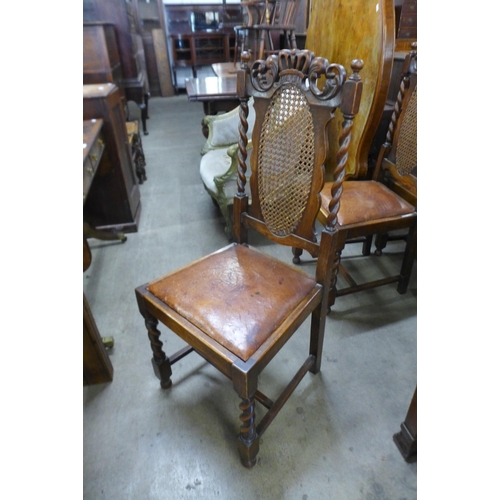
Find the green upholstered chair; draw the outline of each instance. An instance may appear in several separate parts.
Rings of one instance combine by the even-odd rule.
[[[232,212],[231,208],[236,191],[237,161],[239,133],[238,128],[240,119],[239,114],[240,106],[227,113],[216,115],[207,115],[203,120],[203,124],[208,130],[208,138],[201,151],[200,174],[204,187],[218,206],[224,218],[225,224],[225,231],[228,237],[232,239]],[[252,99],[248,119],[250,135],[255,119]],[[247,147],[251,149],[251,140]]]

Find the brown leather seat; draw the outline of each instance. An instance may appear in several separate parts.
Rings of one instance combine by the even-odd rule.
[[[344,227],[348,225],[380,220],[412,214],[416,211],[415,207],[396,194],[384,185],[375,181],[347,181],[343,183],[343,188],[341,202],[338,214],[338,222],[339,226]],[[326,183],[321,193],[322,210],[327,213],[330,200],[332,183]]]
[[[254,249],[241,245],[233,244],[204,258],[189,266],[151,283],[147,288],[152,294],[185,318],[219,344],[246,362],[269,338],[285,319],[294,316],[294,312],[305,299],[310,299],[320,292],[316,280],[294,267]]]
[[[185,267],[137,288],[136,295],[140,312],[144,318],[153,353],[152,365],[164,389],[171,387],[172,365],[194,350],[230,379],[240,399],[241,425],[237,443],[242,464],[247,467],[255,465],[261,437],[307,372],[317,373],[320,369],[331,276],[335,274],[334,242],[338,232],[336,224],[337,206],[331,210],[319,244],[316,237],[315,224],[319,209],[318,197],[324,183],[323,164],[326,154],[326,128],[332,113],[341,111],[347,124],[343,133],[348,141],[352,129],[350,121],[358,111],[362,85],[359,73],[364,63],[358,60],[352,62],[353,74],[346,80],[345,68],[315,58],[313,52],[285,50],[268,58],[265,65],[255,64],[249,69],[250,54],[245,53],[237,79],[240,110],[237,193],[234,199],[234,237],[236,242]],[[258,390],[258,376],[309,317],[311,321],[308,357],[274,402]],[[314,278],[293,266],[247,245],[249,228],[256,230],[275,243],[306,250],[318,259]],[[172,356],[166,357],[158,328],[160,321],[189,344]],[[251,175],[247,175],[248,101],[253,95],[256,118],[252,136]],[[256,422],[255,406],[257,401],[268,409],[260,422]],[[314,84],[317,78],[327,79],[323,91]],[[249,177],[251,201],[246,186]],[[338,168],[342,170],[343,164],[340,158]]]

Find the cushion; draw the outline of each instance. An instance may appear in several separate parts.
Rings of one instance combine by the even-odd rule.
[[[244,361],[248,360],[300,303],[317,285],[315,280],[301,270],[256,250],[243,245],[232,244],[220,250],[150,284],[147,288],[152,294],[204,332],[214,340]]]
[[[200,174],[204,184],[209,191],[216,193],[217,189],[214,181],[214,177],[222,175],[227,172],[231,165],[231,158],[228,156],[226,147],[220,149],[216,149],[209,151],[201,157],[200,166]]]
[[[238,129],[240,121],[239,116],[239,106],[234,114],[218,115],[216,119],[211,123],[212,131],[210,142],[211,147],[219,147],[226,146],[237,143],[239,139],[239,134]],[[255,120],[255,113],[253,103],[249,102],[248,129],[247,135],[250,137],[252,132]]]
[[[338,214],[338,222],[339,226],[343,226],[370,221],[380,220],[391,217],[410,214],[416,211],[414,207],[384,185],[374,181],[347,181],[343,183],[343,189],[340,201],[340,206]],[[328,206],[331,199],[331,188],[332,182],[327,182],[321,192],[322,212],[326,214],[329,212]]]

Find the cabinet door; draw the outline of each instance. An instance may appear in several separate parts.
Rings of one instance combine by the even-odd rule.
[[[199,65],[216,63],[219,62],[224,62],[226,59],[226,55],[224,39],[225,35],[214,35],[212,36],[196,36],[193,40],[194,44],[195,64]]]
[[[170,36],[170,40],[174,66],[190,66],[194,64],[194,60],[193,37],[179,34]]]

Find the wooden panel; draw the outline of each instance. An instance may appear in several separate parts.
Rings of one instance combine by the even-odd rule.
[[[152,96],[160,96],[160,86],[154,46],[152,37],[151,33],[147,33],[142,35],[143,44],[148,78],[149,85],[149,89]]]
[[[170,67],[166,43],[165,34],[162,29],[154,29],[152,32],[154,49],[156,60],[156,64],[158,72],[160,88],[160,93],[162,97],[166,97],[175,95],[175,90],[172,83]]]
[[[100,165],[88,194],[84,209],[85,219],[95,228],[99,230],[110,230],[126,232],[137,232],[140,212],[140,199],[139,186],[135,174],[127,134],[125,117],[117,87],[113,83],[104,85],[83,85],[83,120],[89,120],[95,118],[102,118],[105,147],[103,156]]]
[[[344,65],[348,74],[352,73],[350,62],[357,57],[365,62],[361,75],[364,85],[359,112],[355,119],[346,171],[347,176],[363,176],[367,172],[369,150],[384,108],[387,97],[392,68],[395,36],[394,9],[392,0],[351,0],[347,2],[340,0],[313,0],[305,47],[319,56],[326,57],[329,61]],[[331,159],[338,150],[338,137],[341,129],[342,119],[337,116],[331,124],[329,135]],[[334,162],[330,159],[327,163],[327,169],[331,169]]]
[[[114,370],[106,350],[104,346],[88,302],[84,293],[83,300],[83,385],[88,385],[113,381],[113,374]]]

